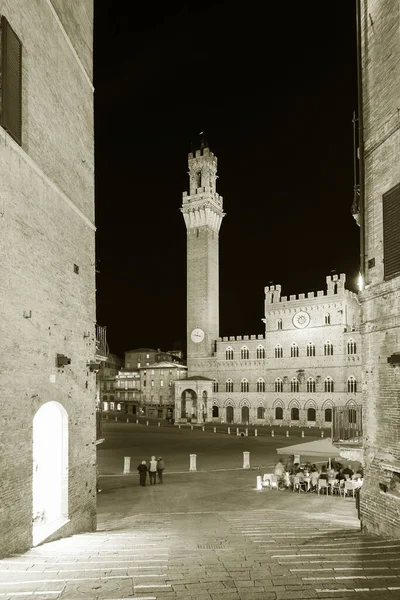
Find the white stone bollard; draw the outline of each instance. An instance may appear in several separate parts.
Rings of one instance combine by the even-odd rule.
[[[236,435],[239,436],[239,428],[236,428]]]
[[[324,432],[325,431],[321,430],[321,438],[324,438]]]
[[[304,438],[304,434],[305,436],[304,431],[302,431],[301,436],[303,438]]]
[[[245,436],[248,436],[248,430],[246,427],[245,432]]]
[[[256,438],[258,434],[257,435],[257,430],[256,428],[254,434]]]
[[[125,475],[130,473],[130,465],[131,457],[125,456],[124,459],[124,467],[123,474]]]
[[[258,475],[257,478],[257,490],[262,490],[262,479],[261,475]]]
[[[146,426],[150,425],[149,424],[149,421],[146,421]]]
[[[137,420],[136,418],[136,424],[140,423],[139,422],[138,418]]]
[[[202,430],[204,433],[205,429],[204,424],[202,427]]]
[[[227,432],[230,436],[231,430],[231,428],[229,427],[228,427]]]
[[[128,423],[130,422],[128,417],[126,420],[127,424]]]
[[[194,428],[192,424],[191,427],[192,432]]]
[[[289,437],[289,432],[290,431],[286,430],[286,437]]]
[[[106,415],[106,420],[108,420],[108,415]]]
[[[115,420],[117,423],[118,419],[117,416],[115,416]]]
[[[271,430],[271,437],[274,437],[274,430]]]
[[[214,427],[213,430],[214,433],[216,433],[216,427]]]
[[[190,454],[190,464],[189,471],[195,471],[197,470],[196,465],[196,459],[197,455],[195,454]]]
[[[179,429],[181,429],[181,425],[179,423],[178,428]]]
[[[158,423],[158,427],[162,426],[161,425],[159,421]]]
[[[243,469],[249,469],[250,467],[250,452],[248,451],[243,451]]]

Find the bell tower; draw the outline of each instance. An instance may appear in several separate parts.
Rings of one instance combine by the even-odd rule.
[[[193,359],[212,356],[214,344],[219,335],[219,231],[224,214],[222,198],[216,191],[217,169],[217,159],[202,136],[198,148],[188,155],[190,191],[183,193],[182,211],[187,230],[187,356],[190,374],[190,364]]]

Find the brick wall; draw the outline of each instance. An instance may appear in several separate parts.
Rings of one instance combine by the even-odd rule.
[[[32,471],[33,418],[39,408],[49,401],[59,402],[67,412],[69,442],[68,523],[52,537],[95,529],[96,522],[95,374],[88,371],[87,362],[95,356],[95,252],[93,162],[93,90],[84,68],[73,51],[49,3],[45,0],[27,4],[24,0],[0,1],[0,12],[5,15],[23,43],[23,134],[22,149],[0,128],[0,254],[2,258],[0,266],[0,395],[2,408],[0,418],[0,531],[0,555],[26,550],[32,543]],[[84,22],[86,63],[90,62],[92,44],[90,23]],[[71,365],[56,369],[56,353],[63,354],[71,359]],[[69,3],[58,0],[57,6],[60,17]],[[79,274],[74,273],[74,264],[79,266]]]

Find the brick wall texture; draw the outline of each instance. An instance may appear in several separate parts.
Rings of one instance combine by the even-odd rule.
[[[96,522],[95,374],[88,371],[87,363],[95,357],[95,268],[93,90],[91,83],[92,46],[92,0],[72,4],[67,0],[38,0],[28,3],[24,0],[0,0],[0,13],[5,16],[22,42],[23,85],[22,148],[0,127],[0,365],[0,474],[0,556],[28,549],[32,544],[33,419],[39,408],[51,400],[63,406],[68,416],[68,522],[53,537],[95,529]],[[71,364],[56,369],[56,354],[63,354],[71,359]],[[74,265],[79,266],[79,274],[74,273]]]
[[[400,98],[400,28],[399,5],[397,0],[361,0],[362,68],[362,89],[365,147],[365,289],[361,295],[362,315],[361,333],[363,342],[363,394],[365,478],[361,496],[362,528],[367,531],[400,537],[400,492],[390,485],[394,473],[400,473],[400,368],[389,364],[387,360],[393,353],[400,352],[400,276],[384,282],[382,203],[382,195],[400,182],[400,118],[399,114]],[[368,269],[368,260],[375,257],[375,266]]]

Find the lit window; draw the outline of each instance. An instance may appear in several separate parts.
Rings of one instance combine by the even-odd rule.
[[[265,392],[265,383],[264,379],[260,378],[257,381],[257,392]]]
[[[154,387],[154,380],[151,380],[151,387]]]
[[[324,345],[324,356],[333,355],[333,344],[329,341],[327,341]]]
[[[328,393],[334,392],[334,383],[332,378],[331,377],[327,377],[324,382],[324,391]]]
[[[249,349],[245,346],[241,348],[241,359],[244,360],[249,359]]]
[[[148,355],[147,353],[146,358],[149,359],[149,354]]]
[[[356,393],[357,391],[357,383],[356,379],[352,376],[348,378],[347,386],[348,388],[348,393]]]
[[[310,341],[307,345],[307,357],[314,357],[315,355],[315,347],[313,343],[311,342]]]
[[[298,393],[299,391],[299,380],[296,378],[292,378],[291,381],[291,392],[294,393]]]
[[[115,404],[114,402],[110,402],[110,409],[111,411],[115,410]]]
[[[232,379],[228,379],[225,386],[226,388],[226,392],[233,392],[233,381]]]
[[[163,387],[163,380],[160,380],[160,387]]]
[[[229,346],[226,350],[226,360],[233,360],[233,349],[230,347]]]
[[[307,392],[310,393],[315,393],[316,385],[316,384],[315,380],[311,377],[310,376],[307,380]]]
[[[277,378],[274,383],[274,388],[277,393],[283,392],[283,383],[282,379],[278,378]]]
[[[282,346],[278,344],[275,348],[275,358],[283,358],[283,350]]]
[[[247,379],[242,379],[241,384],[241,392],[249,392],[249,383]]]
[[[141,367],[141,363],[139,361],[137,364],[138,369],[139,368]],[[130,365],[127,366],[130,367]]]
[[[265,357],[265,350],[263,346],[261,345],[260,344],[257,348],[257,359],[264,359]]]
[[[154,375],[154,369],[151,370],[151,375]]]
[[[291,357],[298,357],[299,355],[299,349],[296,343],[292,343],[291,348]]]

